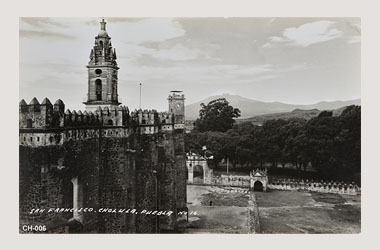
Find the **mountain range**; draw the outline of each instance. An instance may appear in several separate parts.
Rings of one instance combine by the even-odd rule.
[[[288,112],[275,113],[260,115],[248,118],[242,119],[237,119],[238,124],[239,123],[246,122],[250,122],[255,125],[262,125],[265,121],[277,119],[281,119],[286,120],[294,118],[299,118],[307,120],[318,116],[322,111],[322,110],[315,109],[307,110],[295,109],[294,111]],[[329,110],[333,112],[332,116],[339,116],[344,111],[347,106],[345,106],[338,109],[331,110]]]
[[[241,113],[240,119],[245,119],[261,115],[295,111],[296,110],[308,110],[317,109],[318,111],[325,110],[335,110],[346,106],[353,105],[361,105],[361,99],[350,100],[344,101],[323,101],[313,104],[308,105],[290,104],[278,102],[265,102],[253,100],[237,95],[225,94],[217,95],[211,96],[201,101],[191,104],[185,106],[185,112],[186,120],[194,120],[198,118],[201,103],[207,103],[218,98],[224,98],[234,107],[240,109]]]

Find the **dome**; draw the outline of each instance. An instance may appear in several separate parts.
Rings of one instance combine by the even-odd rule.
[[[104,30],[100,30],[99,34],[98,35],[98,36],[103,37],[107,37],[108,35],[108,33]]]

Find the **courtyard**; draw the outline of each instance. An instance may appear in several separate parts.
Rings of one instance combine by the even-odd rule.
[[[189,224],[187,233],[249,233],[248,218],[248,205],[249,195],[246,189],[236,188],[224,188],[215,186],[191,185],[187,185],[187,196],[189,212],[197,212],[189,216]]]
[[[303,192],[281,191],[271,190],[268,192],[255,192],[259,211],[261,233],[265,233],[269,234],[274,233],[330,233],[360,233],[361,227],[361,197],[357,196],[325,193]]]
[[[356,196],[324,193],[300,192],[270,190],[267,192],[255,192],[259,212],[260,224],[260,232],[265,234],[284,233],[293,233],[297,234],[306,233],[360,233],[361,227],[361,196]],[[189,215],[189,224],[187,233],[249,233],[248,216],[248,204],[249,196],[247,189],[226,187],[192,185],[188,185],[187,189],[188,207],[190,212],[195,210],[196,214]]]

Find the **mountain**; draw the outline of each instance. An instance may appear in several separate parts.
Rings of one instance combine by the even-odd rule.
[[[301,118],[307,120],[318,116],[322,111],[322,110],[315,109],[307,110],[296,109],[290,112],[274,113],[270,114],[260,115],[249,118],[243,119],[238,119],[237,121],[238,123],[245,122],[250,122],[255,125],[259,125],[263,124],[266,120],[281,119],[286,120],[294,118]],[[345,106],[338,109],[332,110],[330,111],[333,111],[333,116],[339,116],[347,106]]]
[[[201,103],[207,103],[218,98],[224,98],[229,101],[232,106],[241,109],[241,119],[244,119],[260,115],[277,113],[290,112],[298,109],[301,110],[310,110],[314,109],[323,110],[334,110],[343,107],[351,105],[360,105],[362,100],[358,99],[345,101],[330,101],[332,102],[322,101],[314,104],[306,105],[289,104],[278,102],[265,102],[253,100],[237,95],[225,94],[217,95],[211,96],[201,101],[191,104],[185,106],[185,114],[187,120],[194,120],[198,118]]]

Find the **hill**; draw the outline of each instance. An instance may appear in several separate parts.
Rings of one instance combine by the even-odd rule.
[[[324,101],[313,104],[308,105],[304,105],[290,104],[278,102],[265,102],[253,100],[237,95],[223,94],[209,97],[201,101],[192,104],[186,105],[185,109],[186,119],[189,120],[194,120],[198,118],[201,103],[207,103],[218,98],[224,98],[229,101],[232,106],[241,109],[241,119],[245,119],[261,115],[268,114],[275,114],[295,111],[298,110],[309,111],[314,109],[321,110],[335,110],[346,106],[353,105],[360,105],[362,100],[358,99],[345,101],[332,101],[330,102]]]
[[[275,113],[256,116],[250,118],[242,119],[237,119],[238,124],[239,123],[244,122],[251,122],[256,125],[260,125],[264,123],[265,121],[275,119],[281,119],[286,120],[294,118],[299,118],[308,120],[312,118],[316,117],[323,111],[321,110],[315,109],[307,110],[295,109],[294,111],[288,112]],[[343,111],[346,107],[347,106],[345,106],[338,109],[332,110],[333,112],[333,116],[339,116]]]

